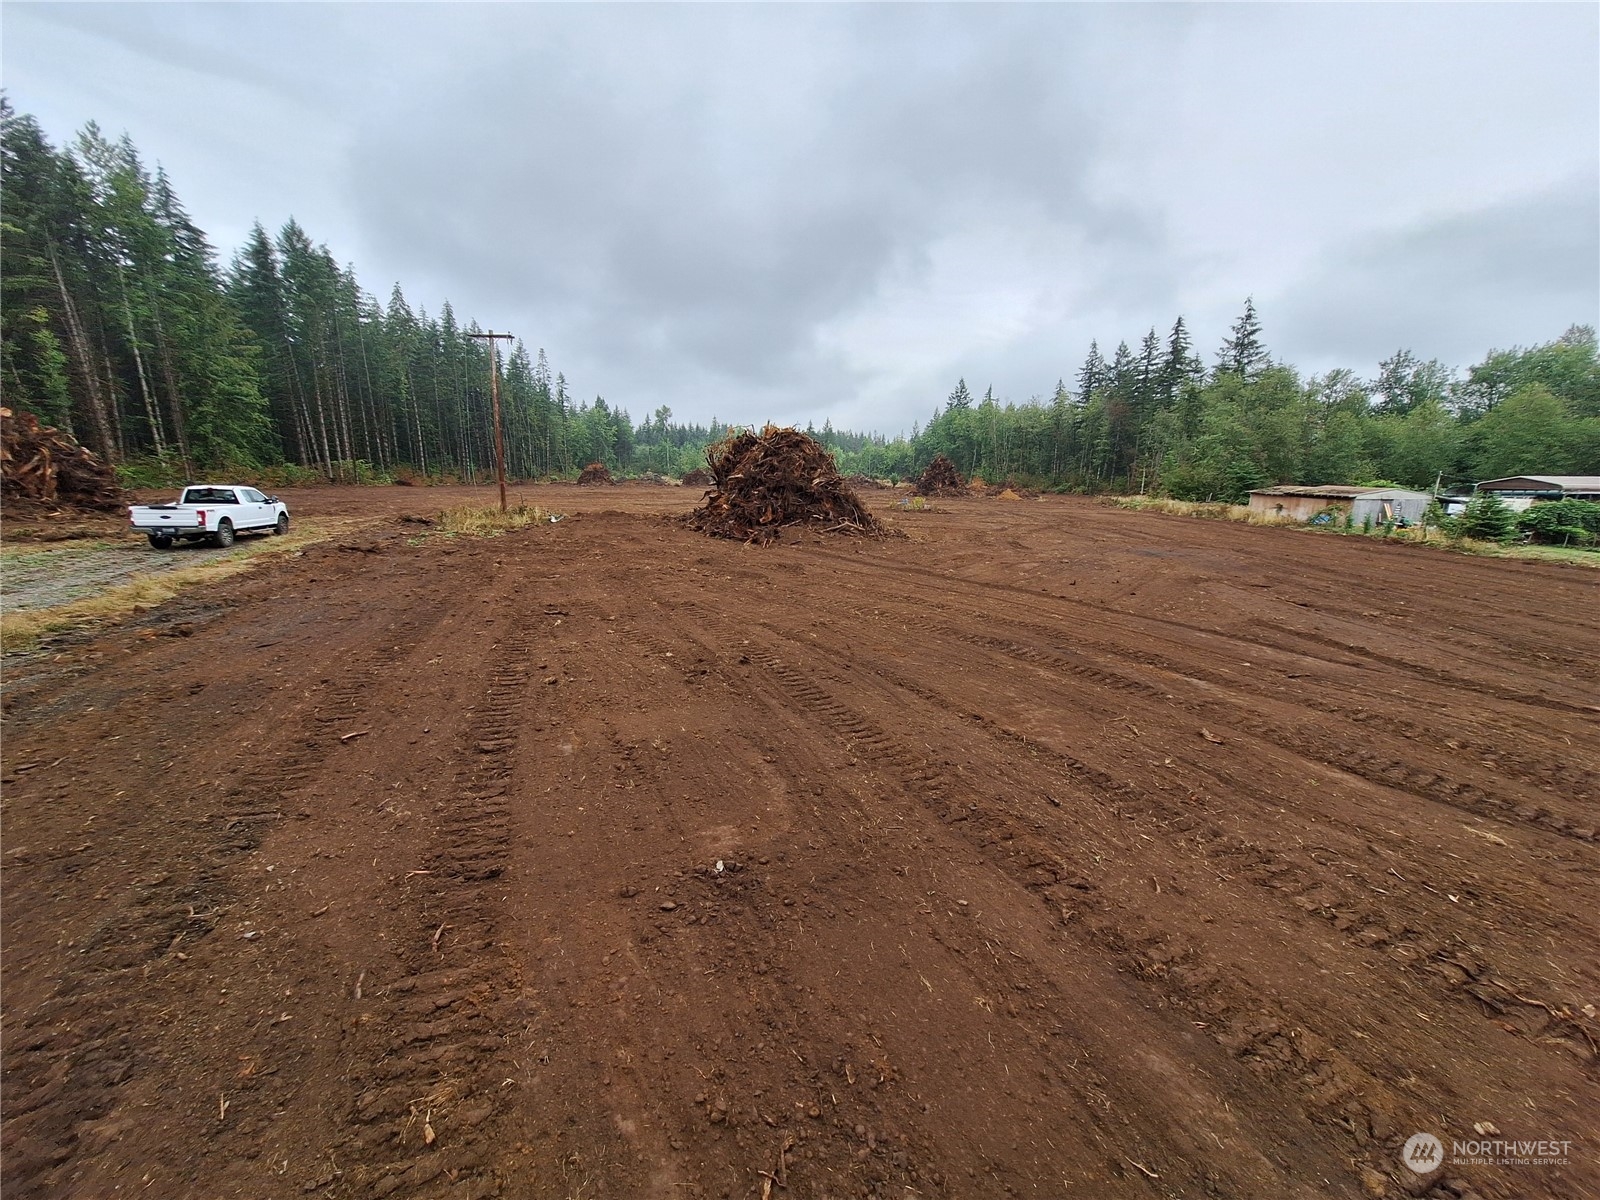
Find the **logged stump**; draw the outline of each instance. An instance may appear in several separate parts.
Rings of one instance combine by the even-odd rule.
[[[579,486],[594,485],[608,485],[616,483],[606,465],[601,462],[594,462],[587,465],[581,472],[577,482]]]
[[[39,509],[87,512],[112,512],[127,504],[113,469],[69,436],[41,423],[29,412],[0,408],[0,494],[7,504]]]
[[[931,496],[965,494],[966,486],[952,461],[942,454],[937,454],[911,488],[914,495]]]
[[[713,486],[703,502],[687,519],[690,526],[710,535],[759,544],[776,541],[782,528],[798,526],[819,532],[883,535],[883,528],[840,475],[831,453],[814,439],[797,430],[768,425],[759,435],[749,431],[737,433],[706,449]]]

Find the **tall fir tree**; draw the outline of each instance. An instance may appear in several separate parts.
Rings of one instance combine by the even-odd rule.
[[[1272,363],[1261,341],[1261,328],[1252,297],[1247,297],[1243,312],[1231,329],[1218,354],[1218,372],[1234,374],[1246,380],[1253,380]]]

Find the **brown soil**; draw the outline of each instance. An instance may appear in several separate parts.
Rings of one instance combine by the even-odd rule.
[[[1058,497],[1007,507],[959,498],[923,514],[879,512],[912,535],[899,540],[796,538],[759,553],[685,529],[681,493],[530,487],[525,498],[570,517],[487,541],[417,536],[418,488],[285,493],[297,514],[370,513],[369,532],[259,569],[8,670],[4,726],[4,1190],[8,1199],[55,1197],[1263,1197],[1590,1197],[1600,1194],[1600,1082],[1596,1078],[1600,756],[1592,667],[1600,626],[1594,573],[1284,530],[1136,513]],[[1412,1132],[1466,1141],[1486,1121],[1510,1139],[1572,1140],[1567,1165],[1455,1166],[1420,1180],[1397,1157]]]

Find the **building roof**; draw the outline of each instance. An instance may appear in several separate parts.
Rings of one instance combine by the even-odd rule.
[[[1350,499],[1384,490],[1378,488],[1341,485],[1280,485],[1254,490],[1249,494],[1254,495],[1317,498]]]
[[[1380,500],[1389,499],[1430,499],[1430,493],[1401,488],[1367,489],[1360,498]]]
[[[1518,476],[1484,481],[1477,484],[1480,489],[1490,487],[1502,490],[1558,490],[1569,492],[1600,492],[1600,476],[1590,475],[1586,476]],[[1526,487],[1519,485],[1534,485]]]

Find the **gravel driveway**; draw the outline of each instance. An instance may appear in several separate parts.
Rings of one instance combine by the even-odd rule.
[[[0,597],[8,610],[32,610],[68,604],[130,581],[135,577],[197,565],[240,551],[234,548],[222,549],[203,544],[180,545],[166,551],[155,550],[142,540],[71,545],[6,554],[0,561]]]

